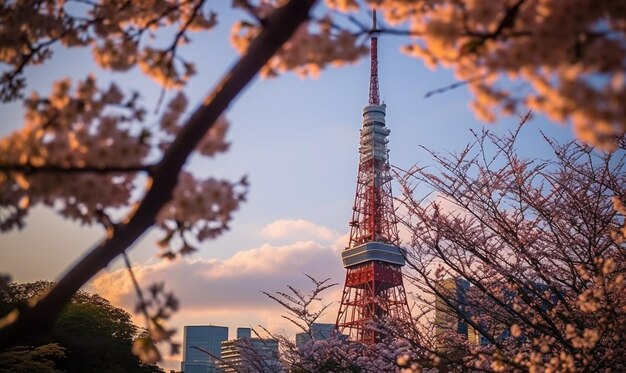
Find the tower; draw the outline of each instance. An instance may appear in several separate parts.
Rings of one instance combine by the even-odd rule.
[[[363,110],[363,125],[360,131],[359,164],[355,199],[352,218],[350,222],[350,239],[348,247],[342,251],[342,262],[347,271],[341,303],[336,323],[339,332],[349,335],[351,339],[368,344],[376,343],[380,337],[369,325],[371,321],[392,318],[411,323],[411,318],[404,287],[401,269],[405,264],[404,254],[399,247],[398,231],[391,189],[391,179],[387,144],[390,131],[385,125],[386,104],[380,104],[378,80],[377,33],[376,14],[374,10],[371,37],[371,67],[369,97],[369,104]]]

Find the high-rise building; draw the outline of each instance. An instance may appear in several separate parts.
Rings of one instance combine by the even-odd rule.
[[[462,278],[449,278],[437,282],[437,288],[444,297],[436,297],[435,304],[435,332],[439,335],[446,332],[455,332],[463,336],[470,342],[477,345],[486,345],[490,342],[474,328],[465,321],[461,316],[465,315],[467,317],[472,316],[469,310],[468,293],[470,290],[470,282]],[[508,336],[508,329],[502,325],[497,325],[496,335],[500,335],[504,337]]]
[[[229,373],[244,373],[275,372],[282,371],[282,365],[279,359],[279,344],[277,340],[273,339],[249,338],[244,337],[239,339],[230,340],[222,342],[221,347],[221,360],[218,364],[220,372]]]
[[[326,339],[330,338],[333,334],[335,330],[335,324],[313,323],[311,326],[309,333],[302,332],[296,334],[296,346],[299,347],[304,345],[312,340],[317,340]]]
[[[236,339],[250,339],[252,334],[252,332],[251,328],[237,327]]]
[[[183,360],[181,363],[181,371],[185,373],[216,373],[216,361],[221,358],[221,343],[228,339],[228,327],[208,325],[209,326],[184,326]]]
[[[380,102],[378,80],[377,37],[376,13],[374,12],[371,42],[371,65],[369,103],[363,110],[363,124],[360,133],[360,156],[355,201],[352,215],[349,246],[341,252],[343,264],[347,271],[344,289],[336,323],[339,332],[346,334],[353,340],[369,344],[379,341],[381,336],[370,326],[371,322],[391,318],[407,323],[413,323],[408,306],[401,268],[405,265],[405,254],[399,246],[397,221],[393,204],[387,135],[391,134],[385,123],[386,105]]]
[[[464,318],[473,317],[478,320],[481,313],[490,312],[484,307],[479,307],[467,298],[471,288],[469,281],[459,277],[441,280],[437,284],[437,289],[442,296],[437,296],[435,300],[435,333],[440,335],[446,332],[454,332],[463,336],[471,343],[478,345],[487,345],[491,343],[488,338],[483,335],[476,329],[467,323]],[[478,328],[497,339],[504,339],[510,337],[510,329],[512,322],[500,321],[495,323],[493,319],[488,323],[479,323]],[[533,283],[518,290],[530,298],[535,298],[538,293],[549,289],[548,285],[541,283]],[[543,309],[550,309],[558,301],[555,296],[553,300],[537,299]],[[516,296],[516,292],[509,290],[504,290],[503,295],[506,302],[512,301]]]
[[[444,297],[436,297],[435,302],[435,328],[436,334],[440,334],[453,331],[468,338],[468,326],[466,322],[459,317],[459,312],[456,311],[455,308],[462,312],[466,312],[467,301],[466,298],[470,285],[467,280],[460,278],[450,278],[442,280],[437,283],[437,289]]]

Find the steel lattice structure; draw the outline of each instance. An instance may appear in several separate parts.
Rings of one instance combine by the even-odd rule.
[[[371,43],[371,66],[369,104],[363,110],[363,124],[360,134],[360,158],[355,199],[352,216],[349,246],[342,253],[342,260],[347,271],[345,284],[336,324],[339,331],[350,336],[353,340],[369,344],[376,342],[380,339],[370,322],[387,318],[394,318],[407,323],[412,323],[404,287],[401,268],[405,263],[404,254],[399,246],[397,223],[393,203],[387,143],[390,131],[385,125],[386,104],[380,104],[378,84],[377,29],[375,11],[374,16]]]

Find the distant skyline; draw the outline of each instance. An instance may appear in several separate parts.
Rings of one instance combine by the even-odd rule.
[[[159,232],[151,231],[129,251],[141,284],[147,286],[154,281],[165,281],[167,290],[174,290],[181,302],[181,310],[168,325],[178,327],[177,340],[182,341],[182,325],[224,325],[234,331],[237,327],[262,325],[275,332],[284,332],[293,337],[296,330],[280,316],[282,309],[260,292],[284,291],[287,284],[309,290],[310,284],[304,273],[341,284],[326,293],[326,302],[334,304],[320,322],[334,322],[344,274],[339,253],[347,243],[348,223],[353,203],[358,162],[358,138],[362,109],[368,101],[369,61],[366,57],[354,65],[323,70],[317,79],[302,79],[290,74],[267,80],[256,79],[226,112],[232,126],[227,137],[232,144],[230,151],[209,161],[191,160],[187,165],[194,173],[235,180],[248,174],[251,184],[249,198],[235,214],[230,231],[216,240],[207,242],[192,256],[171,262],[156,259]],[[471,139],[470,129],[481,130],[483,126],[468,108],[471,94],[463,87],[425,99],[425,92],[456,82],[448,70],[430,71],[421,62],[398,53],[403,38],[383,35],[379,41],[379,74],[381,98],[387,105],[387,125],[390,130],[390,163],[406,170],[415,163],[431,165],[430,157],[420,146],[442,152],[459,152]],[[98,227],[84,227],[59,217],[50,209],[40,207],[33,210],[24,230],[0,234],[0,273],[9,273],[15,281],[55,280],[104,235]],[[99,81],[115,81],[126,89],[139,89],[151,112],[156,104],[159,88],[135,68],[128,74],[115,74],[96,70],[88,50],[58,50],[50,64],[26,70],[28,90],[49,91],[52,81],[67,76],[81,80],[90,72],[95,72]],[[215,30],[205,35],[194,35],[192,43],[180,51],[198,63],[198,74],[186,90],[193,110],[237,56],[227,40],[233,16],[231,11],[218,14],[225,17]],[[88,285],[85,290],[95,291],[132,313],[135,301],[128,275],[119,262],[115,262]],[[536,117],[522,131],[519,148],[523,154],[546,158],[551,156],[538,130],[563,142],[573,139],[571,129],[550,123],[544,117]],[[3,137],[21,126],[23,112],[19,104],[3,105],[0,133]],[[500,133],[515,129],[520,119],[511,116],[488,128]],[[180,354],[161,365],[167,368],[180,367]],[[141,317],[134,320],[141,326]]]

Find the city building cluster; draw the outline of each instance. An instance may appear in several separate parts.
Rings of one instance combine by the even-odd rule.
[[[184,334],[183,353],[180,373],[229,373],[276,372],[289,371],[289,367],[283,365],[281,361],[279,340],[271,338],[253,337],[252,328],[238,327],[235,339],[229,339],[229,328],[224,326],[206,325],[184,326]],[[478,345],[484,345],[490,343],[475,330],[459,317],[457,312],[453,308],[463,308],[467,303],[467,295],[471,285],[467,280],[460,278],[450,278],[439,281],[438,285],[445,298],[436,298],[434,302],[434,320],[436,333],[454,332],[471,342]],[[308,333],[297,333],[294,338],[297,349],[315,340],[329,339],[338,330],[336,324],[326,323],[313,323]],[[507,334],[509,330],[503,330],[503,334]]]
[[[181,373],[232,373],[263,372],[270,371],[275,372],[288,370],[280,363],[279,341],[272,338],[265,338],[253,337],[251,328],[237,328],[235,339],[228,339],[229,327],[210,325],[184,326],[183,359],[181,363]],[[296,346],[300,347],[314,340],[330,338],[335,329],[335,324],[313,323],[309,333],[296,333]]]

